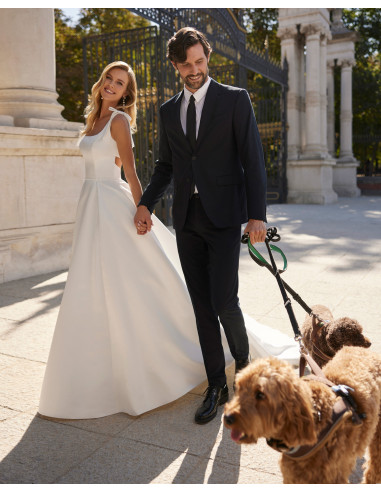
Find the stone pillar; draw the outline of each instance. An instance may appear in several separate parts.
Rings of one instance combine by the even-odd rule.
[[[357,33],[346,28],[342,20],[342,9],[333,9],[332,13],[331,32],[332,36],[328,43],[328,63],[329,116],[328,125],[328,142],[330,151],[334,149],[334,128],[333,113],[334,109],[333,88],[333,76],[332,69],[336,60],[337,65],[341,67],[341,96],[340,127],[340,155],[333,173],[333,187],[339,196],[357,196],[361,193],[357,186],[357,169],[358,163],[353,155],[352,146],[352,67],[355,63],[354,52],[355,54],[355,43],[359,38]]]
[[[301,114],[301,102],[300,71],[304,68],[301,66],[300,45],[298,41],[298,34],[296,26],[288,28],[280,29],[277,34],[282,40],[281,49],[281,60],[287,59],[289,70],[288,75],[287,109],[288,125],[289,126],[287,138],[288,148],[288,158],[293,159],[297,159],[301,151]]]
[[[352,146],[352,117],[353,119],[352,110],[352,66],[355,64],[353,60],[342,60],[338,62],[341,67],[341,93],[340,128],[340,155],[339,162],[345,162],[354,161]]]
[[[54,8],[2,8],[0,18],[0,45],[2,49],[2,55],[0,59],[0,124],[12,125],[22,127],[65,129],[78,129],[78,124],[68,122],[60,115],[64,107],[57,102],[58,95],[56,91],[55,56]]]
[[[334,68],[335,64],[333,60],[332,60],[327,63],[327,95],[328,99],[327,116],[327,141],[328,151],[331,156],[335,156],[335,124],[334,101]]]
[[[326,155],[328,154],[327,135],[327,111],[328,107],[327,102],[327,59],[327,35],[322,33],[320,44],[320,54],[321,52],[320,61],[320,108],[321,112],[320,119],[320,125],[321,147],[322,153]]]
[[[313,25],[302,26],[301,32],[305,33],[306,41],[306,107],[305,111],[306,115],[306,144],[302,154],[305,156],[320,156],[322,151],[321,140],[321,129],[320,76],[321,65],[320,56],[320,31],[319,26]]]
[[[305,106],[300,115],[300,138],[303,143],[301,153],[296,159],[288,157],[287,166],[288,194],[288,203],[297,203],[326,204],[337,201],[337,195],[333,190],[333,171],[336,161],[329,156],[327,151],[326,122],[327,115],[326,74],[326,62],[327,58],[326,45],[328,35],[328,27],[325,9],[319,9],[324,12],[315,12],[316,22],[312,22],[307,19],[306,24],[301,23],[300,32],[305,35],[306,55],[305,84]],[[300,97],[303,98],[303,88],[299,87]],[[303,142],[303,128],[305,128],[305,142]],[[299,71],[300,78],[305,71]]]
[[[352,142],[352,67],[355,63],[353,59],[345,59],[338,62],[341,67],[341,97],[340,120],[340,154],[334,174],[334,188],[339,196],[345,196],[354,197],[359,196],[361,192],[357,185],[357,168],[359,164],[353,155]]]
[[[68,267],[71,251],[73,227],[79,193],[82,185],[84,173],[84,163],[77,144],[81,124],[66,121],[61,115],[62,106],[57,103],[55,79],[54,17],[52,9],[19,9],[0,9],[0,43],[1,47],[0,64],[0,283],[41,273],[57,271]]]

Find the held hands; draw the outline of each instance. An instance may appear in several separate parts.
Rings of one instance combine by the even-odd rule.
[[[143,235],[150,231],[153,224],[152,223],[151,215],[147,207],[143,205],[141,205],[137,207],[137,211],[134,218],[134,223],[137,230],[137,234],[139,235]]]
[[[253,244],[259,242],[264,242],[266,238],[266,235],[267,231],[265,223],[263,221],[259,220],[250,219],[244,231],[244,233],[249,233],[250,238],[250,242]]]

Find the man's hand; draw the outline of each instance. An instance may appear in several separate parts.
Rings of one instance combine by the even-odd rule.
[[[244,233],[249,233],[250,238],[250,242],[253,244],[257,242],[264,242],[265,240],[267,231],[265,223],[263,221],[259,220],[250,219],[244,231]]]
[[[137,234],[139,235],[143,235],[150,231],[153,224],[152,223],[151,215],[147,207],[143,205],[139,205],[141,206],[138,206],[137,211],[134,218],[134,223],[137,230]]]

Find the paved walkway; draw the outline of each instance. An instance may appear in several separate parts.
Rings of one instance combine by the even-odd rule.
[[[221,421],[222,409],[215,420],[204,426],[193,424],[193,414],[201,400],[206,384],[202,385],[175,402],[137,417],[120,414],[100,419],[76,421],[46,421],[36,416],[41,385],[56,318],[66,278],[66,272],[56,272],[10,282],[0,285],[0,459],[0,483],[173,483],[276,484],[282,482],[277,453],[269,448],[262,439],[257,445],[241,447],[232,442]],[[337,204],[326,206],[302,205],[272,205],[269,209],[269,225],[276,225],[282,237],[280,245],[289,260],[289,269],[282,277],[296,290],[308,304],[320,303],[328,305],[336,317],[347,315],[358,319],[373,342],[373,349],[381,353],[380,285],[381,281],[381,197],[366,197],[355,199],[341,199]],[[291,336],[292,330],[274,277],[264,268],[257,267],[243,247],[240,271],[240,297],[243,310],[263,323],[279,329]],[[300,324],[304,318],[304,311],[293,301],[294,310]],[[356,482],[362,479],[359,466],[351,481]],[[232,365],[228,370],[230,389],[233,376]]]

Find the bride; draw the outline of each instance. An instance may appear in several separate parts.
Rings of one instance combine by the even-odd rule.
[[[135,128],[137,87],[134,73],[128,64],[119,61],[109,64],[93,87],[90,102],[86,109],[87,121],[79,145],[85,159],[86,175],[79,199],[73,241],[72,256],[66,285],[51,346],[42,388],[39,410],[41,416],[69,419],[82,419],[102,417],[120,412],[137,415],[177,399],[205,380],[205,371],[192,307],[182,274],[174,235],[153,215],[154,228],[145,238],[143,226],[137,235],[133,217],[143,192],[135,169],[132,132]],[[272,355],[294,361],[297,351],[293,340],[274,330],[245,317],[252,357]],[[228,363],[232,360],[224,338],[224,346]],[[120,178],[122,165],[128,184]]]

